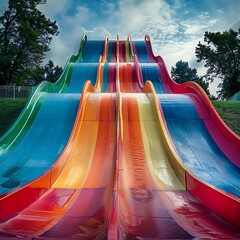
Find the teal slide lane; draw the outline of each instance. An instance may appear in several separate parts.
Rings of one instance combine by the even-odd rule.
[[[38,177],[50,168],[53,163],[57,160],[64,148],[70,135],[75,119],[79,104],[80,94],[48,94],[33,124],[27,133],[12,151],[9,152],[5,151],[0,157],[0,195],[4,194]]]
[[[181,94],[157,94],[158,98],[161,105],[170,135],[185,166],[189,169],[200,179],[222,190],[235,196],[240,197],[240,190],[239,186],[240,180],[240,170],[231,160],[226,157],[210,135],[202,119],[199,118],[194,104],[189,96]]]

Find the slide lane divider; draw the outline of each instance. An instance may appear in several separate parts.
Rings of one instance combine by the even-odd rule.
[[[119,212],[118,214],[119,208],[119,174],[122,169],[121,166],[122,163],[120,162],[122,153],[121,149],[121,145],[123,138],[123,131],[122,110],[122,100],[120,88],[119,73],[119,37],[117,34],[117,40],[116,57],[117,61],[116,62],[116,80],[117,108],[117,139],[116,148],[117,152],[116,153],[115,174],[114,185],[113,194],[109,219],[108,234],[108,240],[118,240],[119,238]]]
[[[105,38],[104,49],[104,51],[101,62],[106,63],[107,61],[107,59],[109,51],[109,39],[107,35]]]

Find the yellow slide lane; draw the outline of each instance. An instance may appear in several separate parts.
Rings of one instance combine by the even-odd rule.
[[[158,122],[157,115],[147,94],[143,93],[144,94],[137,94],[141,127],[142,137],[146,158],[147,163],[149,168],[151,172],[155,182],[160,190],[179,190],[184,189],[181,183],[175,174],[169,162],[167,155],[165,151],[160,132]]]

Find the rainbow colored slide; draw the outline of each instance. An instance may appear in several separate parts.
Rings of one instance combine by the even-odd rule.
[[[78,54],[69,58],[66,64],[62,75],[56,83],[43,82],[35,90],[18,119],[11,128],[0,140],[0,239],[30,239],[49,240],[54,239],[113,240],[196,239],[240,239],[240,138],[227,127],[218,115],[205,93],[196,83],[188,82],[180,85],[171,80],[162,57],[154,57],[149,36],[146,35],[144,41],[132,41],[130,36],[126,40],[109,40],[107,36],[104,41],[96,40],[88,40],[86,36],[82,37]]]

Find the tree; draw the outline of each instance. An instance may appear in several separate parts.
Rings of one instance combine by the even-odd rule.
[[[58,80],[58,79],[62,73],[63,70],[62,67],[56,66],[55,67],[53,63],[50,59],[49,61],[44,67],[44,76],[47,81],[48,79],[48,81],[53,83]]]
[[[190,68],[188,62],[185,62],[181,60],[179,60],[174,67],[171,68],[171,75],[174,81],[178,83],[182,83],[190,80],[195,82],[199,84],[204,90],[207,94],[208,96],[209,94],[209,89],[208,91],[209,83],[206,81],[204,81],[204,77],[199,77],[195,68]]]
[[[215,77],[221,79],[221,83],[219,85],[220,91],[218,91],[220,97],[225,99],[230,97],[240,90],[240,81],[238,80],[240,77],[240,27],[237,32],[231,29],[222,33],[218,32],[214,33],[209,32],[205,32],[204,36],[204,40],[205,44],[199,42],[197,46],[195,51],[197,59],[197,62],[206,61],[204,66],[208,68],[207,73],[208,77],[213,81]]]
[[[0,18],[0,84],[8,84],[13,83],[22,84],[29,79],[31,79],[35,72],[42,63],[47,51],[49,51],[49,46],[53,35],[58,35],[58,28],[55,21],[53,22],[45,16],[42,12],[37,9],[37,5],[46,3],[46,0],[9,0],[9,6],[7,10],[5,10]]]
[[[53,83],[58,80],[61,75],[63,70],[62,67],[56,66],[54,66],[54,64],[52,60],[49,60],[49,61],[45,66],[41,67],[40,68],[36,70],[36,74],[31,81],[35,85],[45,80],[50,82]]]

